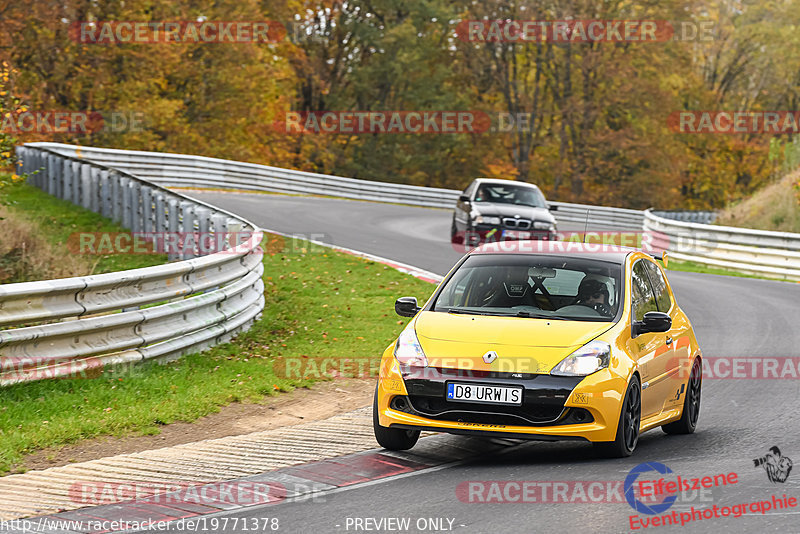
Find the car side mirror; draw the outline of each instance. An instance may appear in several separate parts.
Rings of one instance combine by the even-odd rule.
[[[549,211],[558,211],[558,206],[556,205],[549,205],[548,208]]]
[[[420,307],[418,305],[416,297],[401,297],[396,300],[395,305],[395,312],[399,315],[405,317],[413,317],[420,311]]]
[[[633,325],[634,327],[634,334],[638,336],[638,335],[651,332],[666,332],[672,327],[672,318],[667,314],[662,312],[653,311],[645,313],[642,321],[635,321]]]
[[[459,196],[459,201],[466,202],[470,202],[470,197],[467,195],[463,194]]]

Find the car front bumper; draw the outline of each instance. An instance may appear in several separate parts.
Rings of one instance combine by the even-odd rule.
[[[611,441],[615,438],[622,400],[627,384],[626,380],[605,369],[586,377],[560,377],[547,374],[521,374],[476,372],[430,368],[401,368],[388,350],[382,363],[377,392],[378,417],[381,426],[447,432],[457,434],[481,434],[542,440],[580,439],[591,441]],[[515,406],[454,402],[445,399],[446,385],[449,381],[523,387],[523,401],[521,406]]]
[[[465,232],[465,242],[469,244],[476,244],[497,241],[524,240],[557,240],[557,233],[548,229],[533,229],[533,228],[522,230],[510,229],[500,226],[496,226],[480,224],[473,228],[469,229]]]

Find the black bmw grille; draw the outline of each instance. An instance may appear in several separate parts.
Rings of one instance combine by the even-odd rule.
[[[503,218],[503,223],[505,227],[515,229],[526,230],[531,227],[531,221],[527,219]]]

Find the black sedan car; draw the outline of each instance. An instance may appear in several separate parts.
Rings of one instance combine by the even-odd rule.
[[[556,206],[549,206],[540,190],[536,185],[508,180],[479,178],[473,181],[461,194],[454,211],[451,232],[451,240],[453,244],[473,245],[493,241],[525,239],[552,240],[556,238],[556,220],[550,212],[555,210]]]

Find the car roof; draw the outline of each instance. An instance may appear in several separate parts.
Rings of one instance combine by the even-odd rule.
[[[489,184],[505,185],[510,184],[522,186],[526,186],[532,188],[539,189],[537,185],[531,183],[518,181],[509,179],[485,178],[478,178],[473,181],[482,184],[486,183]]]
[[[527,255],[546,254],[556,256],[579,256],[589,260],[604,261],[623,265],[630,254],[639,252],[644,254],[648,254],[640,249],[614,245],[606,245],[594,243],[582,243],[570,241],[521,241],[507,241],[499,243],[486,243],[469,252],[470,255],[507,254]]]

